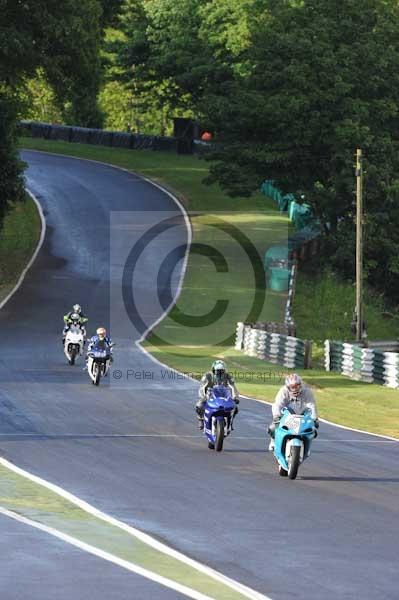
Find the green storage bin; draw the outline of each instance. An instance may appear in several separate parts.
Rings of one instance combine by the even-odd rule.
[[[288,291],[289,287],[291,271],[290,269],[274,267],[271,267],[270,270],[269,283],[269,287],[271,290],[281,292]]]
[[[303,230],[306,226],[310,225],[313,220],[314,220],[311,207],[307,204],[303,204],[296,207],[295,213],[292,219],[297,230]]]
[[[289,219],[293,222],[295,218],[296,214],[297,211],[300,206],[294,199],[290,204],[289,209]]]
[[[272,267],[285,267],[289,266],[289,253],[288,244],[278,244],[273,246],[272,246],[266,251],[265,256],[265,260],[264,262],[266,272]]]

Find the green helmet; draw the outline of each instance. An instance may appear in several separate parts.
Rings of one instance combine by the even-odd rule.
[[[212,367],[212,372],[216,377],[220,378],[225,374],[226,370],[226,366],[223,360],[217,360],[213,362]]]

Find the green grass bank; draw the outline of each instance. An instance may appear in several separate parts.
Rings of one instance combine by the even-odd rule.
[[[355,284],[345,281],[327,269],[320,272],[316,265],[310,264],[300,271],[297,283],[293,314],[300,337],[313,340],[314,365],[321,364],[323,357],[323,344],[325,339],[330,339],[354,342],[356,337],[351,331],[351,324],[355,302]],[[380,340],[394,340],[399,338],[399,314],[386,309],[382,297],[365,288],[364,295],[364,315],[370,347],[373,341]]]
[[[26,200],[15,204],[5,218],[0,233],[0,302],[6,297],[18,281],[21,273],[28,263],[36,248],[40,236],[41,228],[41,221],[35,204],[29,195],[26,195]]]
[[[246,320],[254,297],[254,273],[244,246],[233,239],[236,230],[251,241],[249,253],[262,258],[267,248],[288,235],[289,227],[287,218],[279,214],[274,204],[259,193],[248,199],[230,199],[216,186],[205,186],[202,182],[208,171],[207,163],[194,157],[147,151],[133,151],[26,138],[21,141],[21,147],[60,153],[97,160],[123,167],[144,175],[172,190],[189,211],[203,213],[192,215],[193,241],[213,247],[218,252],[236,266],[225,278],[226,272],[218,273],[209,256],[190,254],[182,290],[175,309],[155,328],[153,334],[145,343],[146,348],[163,363],[197,377],[208,368],[214,357],[226,358],[230,370],[235,373],[241,393],[271,402],[287,370],[246,356],[232,349],[231,338],[237,320]],[[316,392],[321,416],[328,420],[341,424],[399,438],[399,395],[397,391],[378,386],[356,382],[334,373],[326,373],[321,367],[300,373]],[[337,339],[351,337],[345,319],[350,323],[354,300],[354,289],[350,284],[342,283],[342,289],[338,286],[339,282],[319,280],[314,274],[300,272],[293,313],[298,322],[298,333],[301,337],[314,339],[317,347],[325,336]],[[390,321],[382,314],[380,302],[370,297],[366,313],[370,337],[383,339],[383,332],[392,337],[392,328],[397,326],[396,319]],[[286,295],[267,291],[257,320],[281,320]],[[220,319],[216,326],[211,322],[205,327],[196,326],[215,306],[215,297],[230,301],[226,320]]]

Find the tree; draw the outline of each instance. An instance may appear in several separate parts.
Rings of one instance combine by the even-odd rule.
[[[218,135],[219,145],[211,156],[217,163],[211,167],[212,177],[233,195],[251,193],[265,178],[274,179],[285,192],[303,191],[324,227],[339,267],[344,274],[352,275],[353,271],[354,191],[354,153],[357,146],[363,148],[365,155],[368,243],[366,247],[366,264],[369,280],[391,295],[398,284],[399,215],[395,207],[398,187],[399,158],[398,145],[399,117],[399,6],[395,0],[364,0],[360,10],[356,0],[342,0],[339,13],[329,0],[304,0],[300,2],[257,2],[257,19],[250,20],[251,39],[246,55],[250,67],[244,77],[236,76],[222,96],[208,97],[203,109]]]
[[[38,0],[34,3],[11,0],[0,0],[0,12],[2,19],[0,26],[0,81],[16,89],[24,77],[33,75],[38,67],[42,67],[55,92],[60,108],[63,109],[65,101],[69,101],[72,107],[69,118],[81,125],[91,125],[100,124],[101,119],[97,108],[96,101],[100,80],[99,48],[101,40],[101,25],[102,9],[98,0],[66,0],[61,3],[56,0]]]
[[[23,198],[22,164],[19,160],[16,148],[16,139],[17,133],[16,122],[18,111],[18,105],[15,98],[0,85],[0,227],[3,218],[12,202],[24,199]]]
[[[35,77],[27,79],[20,93],[20,98],[24,107],[22,111],[24,119],[35,120],[50,123],[63,123],[63,112],[58,108],[59,103],[55,96],[54,90],[48,82],[42,69],[37,69]]]
[[[101,124],[101,115],[97,106],[97,97],[100,81],[100,64],[99,51],[103,27],[113,14],[109,7],[104,15],[100,0],[65,0],[61,3],[57,0],[0,0],[0,107],[1,111],[0,152],[2,160],[2,193],[0,197],[0,215],[4,213],[11,201],[21,197],[22,183],[22,171],[15,149],[15,126],[22,104],[25,83],[39,68],[54,91],[56,102],[65,119],[80,125],[92,126]],[[112,0],[112,10],[120,3],[116,0]]]
[[[233,78],[233,72],[244,68],[238,57],[249,40],[248,17],[255,0],[125,0],[121,15],[120,26],[123,37],[115,47],[121,78],[135,89],[135,95],[152,93],[156,99],[159,109],[167,107],[167,112],[200,116],[203,99],[219,90],[223,96],[223,89]]]

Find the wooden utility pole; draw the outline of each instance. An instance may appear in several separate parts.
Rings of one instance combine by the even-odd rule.
[[[362,303],[363,271],[363,200],[362,196],[363,190],[362,149],[356,149],[356,178],[357,182],[356,191],[356,342],[362,342],[363,326],[363,307]]]

